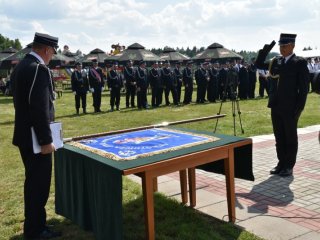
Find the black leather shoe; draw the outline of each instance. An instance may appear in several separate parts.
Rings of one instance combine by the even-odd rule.
[[[270,170],[270,174],[279,174],[281,170],[281,167],[279,166],[278,166],[274,167],[274,168]]]
[[[293,172],[293,170],[289,168],[285,168],[283,169],[279,172],[279,176],[284,177],[288,176],[292,176]]]

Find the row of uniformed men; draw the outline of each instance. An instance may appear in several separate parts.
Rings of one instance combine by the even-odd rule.
[[[146,68],[146,62],[140,61],[137,67],[133,67],[132,61],[128,61],[124,68],[118,68],[118,64],[115,61],[105,76],[101,68],[99,68],[96,60],[93,60],[93,66],[89,68],[88,72],[82,70],[81,63],[76,63],[75,70],[71,76],[72,90],[75,95],[75,105],[77,113],[79,115],[80,101],[81,99],[83,111],[86,114],[86,93],[92,91],[94,111],[100,113],[101,99],[101,92],[103,91],[106,80],[110,93],[110,99],[111,111],[120,109],[120,93],[122,88],[126,87],[126,107],[135,107],[135,96],[137,96],[137,106],[139,109],[148,108],[147,97],[147,90],[150,85],[152,91],[151,104],[152,107],[157,107],[161,105],[163,101],[163,92],[165,97],[165,104],[170,106],[169,96],[171,92],[174,105],[179,105],[181,101],[181,90],[182,84],[185,88],[183,104],[188,104],[192,102],[193,86],[194,78],[197,85],[197,103],[203,103],[207,101],[214,102],[217,100],[224,100],[228,97],[231,98],[236,95],[239,87],[239,97],[242,99],[250,98],[249,90],[253,91],[254,98],[254,87],[249,87],[250,79],[249,79],[251,72],[251,79],[255,86],[255,69],[253,65],[235,63],[231,64],[227,63],[220,66],[219,63],[212,64],[205,62],[194,72],[192,67],[193,63],[192,61],[187,62],[186,66],[182,71],[180,62],[175,63],[175,68],[171,69],[169,61],[164,62],[162,69],[156,61],[148,71]]]

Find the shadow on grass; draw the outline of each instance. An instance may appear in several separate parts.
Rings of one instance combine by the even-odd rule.
[[[155,193],[154,197],[155,207],[155,229],[156,239],[162,240],[183,240],[206,239],[214,240],[215,239],[219,240],[230,239],[238,239],[243,230],[232,224],[221,221],[187,206],[181,204],[175,200],[167,197],[160,193]],[[145,239],[144,209],[142,196],[141,197],[124,205],[123,209],[124,227],[124,239],[136,240]]]
[[[160,240],[186,240],[203,239],[218,240],[241,239],[239,237],[244,230],[232,224],[221,221],[182,204],[159,193],[155,193],[154,197],[155,207],[155,239]],[[145,235],[144,208],[142,196],[123,205],[123,240],[137,240],[146,239]],[[53,230],[62,232],[62,237],[55,239],[82,240],[91,240],[95,239],[92,232],[85,231],[67,219],[52,218],[48,220],[48,225],[54,225]],[[22,240],[24,235],[20,234],[11,237],[10,240]]]

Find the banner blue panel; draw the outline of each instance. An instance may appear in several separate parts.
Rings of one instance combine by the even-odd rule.
[[[210,136],[179,131],[160,128],[153,128],[155,129],[150,129],[114,135],[111,135],[78,141],[76,145],[101,155],[106,155],[115,160],[129,160],[144,156],[148,156],[161,153],[175,150],[190,146],[201,144],[207,142],[211,142],[218,139]]]

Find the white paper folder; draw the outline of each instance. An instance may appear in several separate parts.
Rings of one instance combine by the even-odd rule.
[[[58,149],[63,147],[63,140],[62,127],[62,123],[60,122],[52,122],[51,124],[50,122],[50,127],[52,135],[53,142],[55,149]],[[41,152],[41,147],[38,142],[35,132],[33,127],[31,127],[32,138],[33,146],[33,152],[36,154]]]

